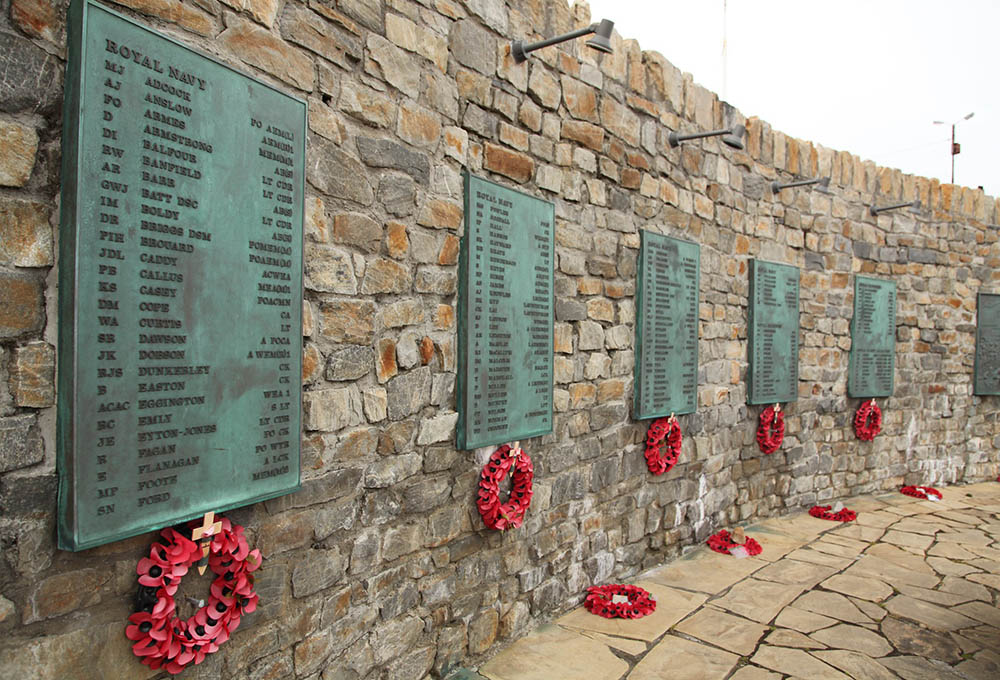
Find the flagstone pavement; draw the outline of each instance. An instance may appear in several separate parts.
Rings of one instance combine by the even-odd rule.
[[[630,581],[650,591],[657,601],[656,612],[639,620],[603,619],[580,607],[508,646],[476,672],[466,671],[458,677],[480,680],[770,680],[789,678],[807,680],[871,679],[876,680],[1000,680],[1000,483],[993,482],[940,489],[945,497],[939,502],[919,500],[898,493],[852,498],[844,504],[859,513],[856,522],[842,523],[816,519],[803,512],[746,526],[746,534],[763,545],[762,555],[743,559],[717,554],[704,546]]]

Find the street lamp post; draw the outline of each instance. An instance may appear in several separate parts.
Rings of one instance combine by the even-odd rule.
[[[972,118],[975,112],[971,112],[961,119],[951,124],[951,183],[954,184],[954,172],[955,156],[958,153],[955,141],[955,128],[958,122]],[[943,121],[933,121],[934,124],[948,124]]]

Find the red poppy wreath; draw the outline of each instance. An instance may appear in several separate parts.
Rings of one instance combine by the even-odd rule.
[[[649,471],[655,475],[660,475],[671,469],[676,463],[681,452],[682,444],[682,433],[678,421],[673,415],[668,418],[659,418],[648,428],[645,455]]]
[[[760,450],[766,454],[771,454],[781,446],[785,431],[784,415],[777,403],[775,406],[768,406],[761,412],[756,437]]]
[[[854,521],[857,517],[857,512],[845,508],[835,511],[831,510],[831,506],[817,506],[812,507],[809,511],[809,514],[814,517],[826,520],[845,522]]]
[[[533,466],[530,457],[520,448],[513,449],[506,444],[496,449],[482,470],[477,501],[477,506],[487,528],[502,530],[521,527],[533,493]],[[499,499],[499,485],[513,467],[512,487],[507,503],[501,503]]]
[[[922,486],[905,486],[900,489],[902,494],[918,498],[938,501],[942,499],[942,495],[940,491],[932,487]]]
[[[211,586],[208,603],[185,621],[177,617],[174,596],[182,578],[191,566],[202,558],[202,546],[189,538],[196,521],[178,530],[169,527],[161,532],[161,540],[151,546],[149,557],[140,560],[137,569],[140,587],[137,596],[138,611],[130,616],[125,635],[134,642],[132,650],[142,663],[153,669],[163,668],[172,675],[179,673],[189,665],[201,663],[207,655],[216,652],[237,628],[243,615],[255,611],[258,600],[254,587],[254,571],[262,564],[260,550],[249,550],[243,527],[222,518],[220,530],[211,536],[208,565],[216,577]]]
[[[649,592],[637,585],[617,585],[593,586],[588,588],[584,603],[584,607],[592,613],[605,618],[625,618],[636,619],[641,618],[655,611],[656,603]]]
[[[854,417],[854,428],[857,437],[864,441],[871,441],[878,435],[881,430],[882,424],[882,412],[876,403],[874,399],[860,403],[858,408]]]
[[[734,541],[731,536],[729,531],[723,529],[716,534],[709,537],[706,543],[713,551],[723,554],[732,554],[732,549],[738,547],[743,547],[746,551],[747,555],[752,556],[758,555],[762,552],[762,548],[756,540],[747,536],[743,544]]]

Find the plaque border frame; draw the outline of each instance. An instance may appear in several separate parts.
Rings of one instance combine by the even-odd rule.
[[[698,409],[698,395],[700,364],[700,344],[701,334],[700,311],[701,291],[700,287],[701,261],[701,246],[697,242],[664,234],[647,229],[640,229],[640,247],[637,264],[636,311],[635,334],[635,353],[636,357],[633,374],[633,419],[638,421],[669,416],[673,412],[676,416],[696,413]],[[695,395],[693,408],[679,411],[655,411],[650,414],[640,414],[640,378],[642,349],[643,345],[641,316],[645,297],[642,255],[648,234],[695,246],[697,250],[696,291],[695,311],[696,319],[695,376]]]
[[[746,377],[747,405],[766,405],[773,404],[775,400],[761,400],[753,395],[753,366],[752,353],[754,338],[754,306],[755,282],[758,263],[795,270],[798,275],[796,279],[796,346],[797,350],[795,360],[795,381],[792,398],[780,403],[792,403],[798,401],[799,366],[801,359],[801,344],[798,336],[801,332],[801,268],[791,264],[769,261],[750,257],[748,270],[749,280],[747,314],[747,370]]]
[[[849,362],[847,380],[847,398],[858,398],[862,399],[887,398],[892,397],[894,392],[894,381],[896,366],[896,328],[898,324],[898,286],[895,280],[884,279],[860,274],[855,274],[854,279],[854,301],[849,331],[851,339],[851,349],[849,353]],[[894,318],[895,323],[891,333],[892,340],[893,368],[890,383],[889,392],[870,395],[861,395],[851,391],[851,376],[853,375],[856,358],[854,338],[856,317],[857,317],[858,285],[862,279],[878,282],[884,284],[890,282],[893,286],[895,307]]]
[[[525,432],[513,437],[481,444],[469,448],[463,415],[468,415],[468,398],[465,375],[469,358],[466,350],[468,327],[465,311],[469,301],[469,292],[466,284],[470,256],[471,240],[468,225],[471,201],[470,180],[474,179],[549,205],[552,212],[550,241],[552,250],[551,265],[550,293],[552,301],[550,319],[551,334],[554,342],[555,304],[555,203],[475,174],[466,167],[462,170],[463,184],[463,223],[464,231],[460,242],[459,261],[457,328],[458,356],[456,382],[456,409],[459,415],[456,425],[456,449],[461,451],[487,447],[514,441],[550,434],[554,429],[554,346],[549,348],[551,366],[549,386],[549,427]]]
[[[92,6],[160,39],[164,40],[302,105],[303,175],[303,192],[298,206],[303,224],[300,242],[300,276],[304,286],[305,189],[306,185],[308,118],[308,100],[285,91],[220,59],[93,0],[71,0],[66,21],[67,44],[61,137],[60,213],[58,259],[57,339],[56,460],[57,488],[56,509],[57,549],[76,552],[119,541],[163,528],[159,523],[140,523],[97,539],[79,540],[76,534],[76,493],[71,484],[77,452],[76,447],[75,371],[78,364],[77,330],[78,326],[78,235],[81,224],[77,199],[81,164],[82,124],[80,109],[86,57],[86,31]],[[200,510],[177,515],[172,524],[179,524],[203,516],[206,511],[224,512],[293,493],[301,489],[301,443],[303,435],[302,384],[299,376],[297,409],[299,416],[299,457],[295,486],[217,506],[202,505]],[[302,316],[300,312],[298,328],[293,330],[292,337],[297,338],[301,364],[302,342]],[[298,294],[304,300],[304,290]]]
[[[993,292],[981,290],[977,292],[975,345],[972,387],[972,394],[975,396],[996,396],[1000,395],[1000,388],[996,391],[979,391],[979,370],[981,363],[980,352],[981,336],[980,315],[982,307],[981,303],[983,298],[988,296],[993,297],[1000,298],[1000,292]]]

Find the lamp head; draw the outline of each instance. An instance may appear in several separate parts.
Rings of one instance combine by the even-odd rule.
[[[920,212],[922,205],[919,199],[912,203],[910,208],[910,212],[916,214]]]
[[[610,40],[614,22],[609,20],[604,19],[599,24],[593,37],[585,43],[590,47],[604,53],[612,53],[613,51]]]
[[[746,130],[744,125],[739,124],[732,127],[728,133],[722,137],[722,141],[728,146],[735,149],[740,150],[744,149],[743,140]]]
[[[829,187],[831,179],[829,176],[823,178],[818,182],[815,190],[823,193],[827,194],[831,193]]]

